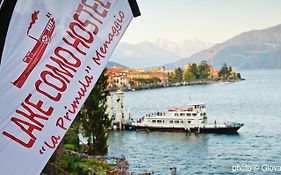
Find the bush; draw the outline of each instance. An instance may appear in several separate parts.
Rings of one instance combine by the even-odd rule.
[[[104,162],[97,160],[83,160],[77,157],[72,156],[64,155],[58,164],[59,164],[60,168],[61,168],[68,172],[72,175],[82,175],[80,174],[87,175],[106,175],[106,171],[110,170],[114,168],[114,165],[104,163]]]
[[[78,148],[73,144],[65,144],[64,147],[64,149],[69,150],[78,151]]]

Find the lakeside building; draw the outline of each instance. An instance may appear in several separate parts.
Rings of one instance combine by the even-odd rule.
[[[107,68],[106,74],[108,77],[108,88],[111,89],[117,87],[121,87],[125,86],[129,83],[128,80],[127,73],[126,69],[119,67],[114,67],[110,68]]]
[[[209,76],[214,77],[219,77],[219,71],[215,69],[214,69],[211,71],[211,75]]]
[[[176,86],[185,85],[204,84],[212,82],[225,81],[232,81],[241,79],[241,75],[233,71],[231,67],[224,64],[220,71],[215,69],[210,65],[206,62],[202,62],[199,64],[194,63],[192,64],[186,64],[185,69],[181,68],[178,68],[174,70],[165,70],[165,68],[158,68],[147,71],[143,69],[131,69],[119,67],[113,67],[107,68],[106,74],[108,77],[108,86],[109,90],[113,91],[120,90],[134,90],[156,88],[161,87]]]
[[[127,89],[136,88],[144,85],[141,80],[147,80],[156,79],[158,80],[157,84],[163,85],[167,84],[169,80],[168,77],[168,72],[164,69],[163,68],[159,69],[154,69],[150,71],[146,71],[143,69],[129,69],[118,67],[109,67],[111,68],[107,68],[107,70],[106,74],[108,77],[108,85],[109,89],[113,90],[120,89],[120,88]]]

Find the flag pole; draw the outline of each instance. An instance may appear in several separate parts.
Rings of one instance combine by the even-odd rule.
[[[0,6],[0,10],[3,4],[4,0],[1,0]]]
[[[140,10],[139,8],[136,0],[128,0],[130,6],[134,17],[137,17],[141,15]]]
[[[14,10],[14,8],[16,4],[17,0],[2,0],[0,6],[0,40],[0,63],[1,65],[2,54],[5,42],[6,36],[9,26],[10,20]]]

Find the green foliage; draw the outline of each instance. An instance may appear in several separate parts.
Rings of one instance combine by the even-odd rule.
[[[176,77],[174,73],[168,73],[168,81],[171,83],[177,83]]]
[[[79,130],[87,140],[87,146],[84,148],[89,155],[103,155],[107,153],[108,147],[107,143],[108,133],[108,128],[110,127],[111,121],[106,113],[106,109],[107,107],[106,103],[106,99],[110,92],[107,89],[107,78],[104,74],[106,70],[104,70],[94,88],[84,104],[84,106],[77,116],[78,120]]]
[[[240,73],[237,73],[237,77],[240,81],[242,78]]]
[[[175,71],[171,73],[168,74],[170,84],[171,83],[181,83],[183,80],[188,82],[204,80],[209,80],[211,75],[211,68],[207,61],[203,61],[199,64],[194,63],[190,65],[189,65],[187,69],[183,72],[184,71],[180,68],[175,69]],[[241,79],[241,75],[240,74],[233,71],[231,66],[228,67],[226,63],[225,62],[222,66],[222,67],[218,74],[220,78],[219,79],[227,80],[236,79]]]
[[[78,149],[76,145],[72,144],[64,144],[64,149],[69,150],[78,151]]]
[[[157,77],[153,77],[151,78],[134,78],[133,79],[132,78],[133,82],[138,82],[143,85],[152,84],[158,83],[162,81]]]
[[[219,77],[225,80],[231,80],[236,79],[241,80],[241,74],[239,73],[237,73],[233,71],[231,66],[228,67],[226,63],[223,63],[222,67],[218,74],[219,74]]]
[[[83,160],[77,157],[72,156],[64,155],[58,164],[59,164],[61,168],[62,168],[66,171],[71,173],[71,175],[79,175],[83,174],[84,175],[105,175],[107,171],[115,167],[114,166],[114,165],[107,164],[97,160]]]
[[[193,81],[195,81],[195,77],[189,69],[187,69],[184,74],[184,80],[188,82]]]
[[[64,137],[64,148],[66,149],[78,151],[80,147],[79,142],[78,131],[77,131],[73,129],[73,124],[72,126],[67,132]],[[76,123],[75,121],[74,123]]]
[[[183,80],[183,72],[182,68],[178,67],[179,68],[175,69],[175,78],[176,82],[182,82]]]
[[[184,74],[184,80],[187,81],[204,80],[208,79],[210,75],[210,67],[206,61],[203,61],[198,65],[194,63],[187,69],[186,70]]]
[[[230,73],[231,71],[232,73],[232,67],[230,65],[228,69]]]
[[[203,80],[208,78],[210,75],[210,67],[206,61],[203,61],[199,64],[198,69],[199,79],[203,79]]]
[[[199,71],[197,65],[198,64],[193,63],[190,68],[190,71],[195,78],[195,79],[199,79],[200,77]]]
[[[222,67],[219,72],[218,75],[219,73],[219,77],[226,79],[227,78],[231,75],[232,68],[231,67],[231,72],[226,63],[223,63]]]
[[[168,73],[168,81],[171,83],[179,83],[183,81],[184,77],[182,68],[178,67],[179,68],[175,69],[174,73]]]
[[[86,101],[83,107],[74,121],[58,148],[56,152],[52,157],[50,161],[58,167],[68,172],[72,175],[105,175],[107,170],[113,169],[113,166],[96,160],[83,160],[77,157],[67,155],[63,154],[65,149],[88,153],[90,155],[103,155],[107,153],[107,134],[111,121],[105,112],[106,110],[106,98],[109,94],[109,91],[107,89],[107,78],[104,73],[100,77],[93,90]],[[80,145],[78,135],[80,133],[84,134],[84,137],[88,139],[87,145]],[[63,149],[58,149],[61,147]]]

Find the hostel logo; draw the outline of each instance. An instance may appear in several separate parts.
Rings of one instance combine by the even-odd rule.
[[[41,59],[45,52],[47,47],[51,40],[55,29],[55,21],[49,12],[46,16],[48,19],[48,21],[41,34],[39,38],[38,39],[31,35],[30,32],[33,26],[38,19],[39,11],[39,10],[32,12],[31,19],[31,21],[27,31],[27,36],[32,39],[36,41],[36,43],[32,50],[27,53],[23,60],[27,65],[27,66],[23,71],[21,74],[13,83],[14,86],[20,88],[24,85],[29,76],[33,70],[37,65]]]

